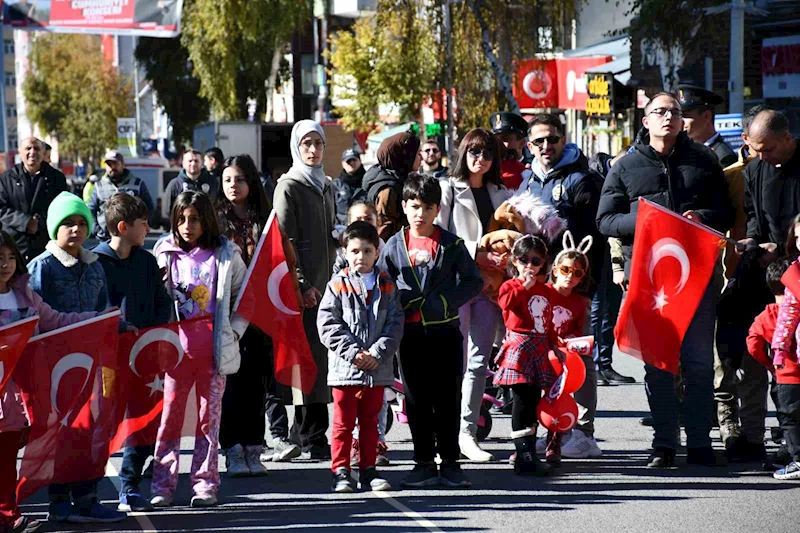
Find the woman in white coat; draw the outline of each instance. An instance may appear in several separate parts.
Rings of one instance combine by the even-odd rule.
[[[442,192],[441,209],[436,221],[440,226],[462,238],[471,255],[482,268],[506,269],[506,258],[490,252],[476,252],[480,241],[486,233],[494,212],[511,194],[502,184],[500,170],[502,147],[489,130],[476,128],[470,131],[461,142],[456,162],[447,180],[441,182]],[[479,448],[476,437],[477,426],[488,367],[497,330],[502,324],[502,314],[497,305],[482,293],[459,309],[461,332],[464,337],[465,367],[462,389],[461,433],[458,439],[462,454],[472,461],[488,462],[494,459],[493,455]]]

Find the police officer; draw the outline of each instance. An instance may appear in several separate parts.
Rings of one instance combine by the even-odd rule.
[[[737,162],[737,155],[716,130],[714,124],[714,107],[723,103],[723,99],[715,93],[693,85],[684,84],[678,86],[679,101],[683,114],[683,121],[684,129],[693,141],[704,144],[709,147],[716,156],[723,168],[727,167]]]
[[[517,114],[509,112],[499,112],[490,115],[490,125],[492,133],[500,139],[506,150],[505,156],[501,166],[501,176],[504,184],[509,190],[516,191],[523,181],[522,173],[526,170],[524,155],[528,125],[524,118]]]

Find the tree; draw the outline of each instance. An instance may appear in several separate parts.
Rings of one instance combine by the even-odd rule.
[[[247,101],[251,98],[256,99],[260,109],[265,109],[266,90],[275,69],[279,69],[279,61],[273,61],[275,50],[283,48],[303,22],[310,20],[310,2],[289,0],[187,0],[184,5],[182,42],[188,51],[194,70],[194,74],[200,81],[200,95],[210,102],[218,119],[243,119],[247,117]]]
[[[35,36],[31,45],[30,55],[31,69],[24,82],[23,89],[29,117],[44,132],[58,139],[60,152],[75,157],[81,157],[94,161],[100,158],[105,150],[117,144],[116,119],[130,115],[133,104],[133,98],[130,80],[122,78],[113,66],[103,61],[99,36],[42,33]]]
[[[192,138],[194,127],[210,117],[210,102],[200,95],[200,80],[193,75],[193,67],[188,51],[182,44],[180,38],[161,38],[141,37],[138,41],[135,53],[136,60],[145,70],[147,79],[151,84],[170,119],[175,144],[179,145]]]

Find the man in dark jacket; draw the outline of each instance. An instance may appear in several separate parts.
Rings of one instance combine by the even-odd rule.
[[[342,170],[339,176],[332,183],[335,198],[336,216],[336,221],[337,225],[347,225],[347,211],[352,204],[357,201],[366,199],[366,193],[362,188],[362,183],[365,173],[360,157],[359,153],[350,147],[342,153]]]
[[[647,104],[643,123],[648,131],[629,153],[613,165],[603,187],[597,218],[598,227],[605,236],[621,238],[629,267],[636,222],[638,199],[645,198],[691,219],[724,232],[733,225],[735,216],[722,169],[708,148],[691,140],[682,130],[680,105],[676,97],[669,93],[659,93]],[[720,288],[713,282],[720,277],[713,276],[683,340],[680,357],[685,386],[684,406],[689,464],[715,466],[726,462],[712,451],[709,433],[712,426],[713,398],[713,355],[716,300]],[[647,466],[663,468],[674,466],[675,452],[679,444],[678,405],[673,375],[646,364],[646,388],[654,425],[653,451]],[[656,330],[645,334],[658,335]]]
[[[714,122],[715,115],[714,107],[723,103],[723,99],[713,92],[697,86],[684,84],[678,86],[679,103],[683,112],[684,129],[693,141],[704,144],[709,147],[724,169],[737,162],[737,155],[716,130]]]
[[[26,262],[43,253],[49,238],[46,225],[48,209],[54,198],[63,191],[67,191],[65,176],[59,171],[43,161],[44,146],[42,142],[33,136],[23,140],[18,150],[23,161],[0,175],[0,226],[15,239]]]
[[[177,196],[186,191],[196,191],[206,193],[214,200],[218,190],[219,184],[216,178],[205,170],[202,163],[202,154],[196,150],[188,150],[183,155],[181,172],[167,185],[166,192],[169,202],[170,212]]]

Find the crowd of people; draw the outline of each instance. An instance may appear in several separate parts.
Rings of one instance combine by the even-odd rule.
[[[142,248],[154,204],[143,183],[126,170],[120,153],[106,153],[107,172],[84,201],[68,192],[64,176],[43,160],[43,142],[31,137],[20,145],[22,162],[0,176],[0,321],[3,325],[37,313],[40,331],[50,330],[119,308],[127,331],[208,315],[213,316],[214,354],[209,390],[199,391],[203,404],[190,470],[193,507],[214,506],[218,500],[220,447],[229,477],[265,475],[267,461],[330,460],[333,492],[353,492],[352,468],[359,467],[357,488],[379,491],[392,489],[376,468],[388,464],[385,388],[402,379],[416,464],[401,483],[403,487],[472,486],[458,461],[492,462],[496,458],[478,444],[477,429],[489,372],[510,406],[515,474],[548,476],[563,459],[597,457],[603,453],[594,437],[598,386],[635,382],[611,368],[615,321],[628,280],[640,197],[727,234],[733,242],[710,281],[682,343],[680,377],[646,364],[645,379],[654,435],[648,467],[674,467],[681,426],[686,427],[687,464],[719,466],[731,461],[775,463],[775,479],[800,479],[800,380],[796,336],[800,318],[800,291],[781,281],[797,259],[800,235],[800,179],[800,150],[782,113],[761,106],[746,113],[738,163],[713,129],[715,94],[685,86],[678,95],[660,92],[648,102],[637,142],[616,156],[597,154],[590,160],[571,142],[558,115],[537,114],[528,122],[511,112],[491,115],[489,128],[466,132],[449,169],[443,165],[440,145],[405,132],[385,139],[377,153],[377,164],[365,171],[356,149],[342,153],[342,174],[331,180],[321,165],[327,144],[322,126],[308,119],[295,123],[290,137],[293,166],[270,187],[247,154],[224,159],[217,148],[206,153],[186,152],[183,173],[169,184],[170,228],[150,253]],[[49,521],[116,522],[130,513],[174,504],[181,444],[171,429],[182,425],[190,385],[165,373],[164,408],[155,445],[124,449],[118,510],[99,504],[96,480],[50,486]],[[275,382],[272,340],[232,308],[272,211],[277,218],[292,285],[318,375],[313,389],[303,392]],[[575,398],[579,408],[576,428],[565,434],[549,431],[537,440],[537,404],[557,378],[549,354],[563,362],[566,338],[594,336],[594,353],[581,356],[587,375]],[[40,523],[21,515],[14,496],[17,450],[23,445],[27,420],[12,378],[2,395],[0,420],[0,525],[11,531],[34,531]],[[519,233],[503,252],[484,246],[509,198],[534,197],[564,224],[553,231]],[[785,446],[768,460],[764,440],[769,375]],[[148,457],[153,458],[151,498],[143,498],[140,487]],[[726,453],[714,451],[710,434],[717,422]],[[487,290],[487,272],[504,280],[496,292]],[[82,246],[91,234],[103,240],[93,251]],[[264,447],[268,421],[273,447]],[[291,431],[286,406],[295,405]]]

